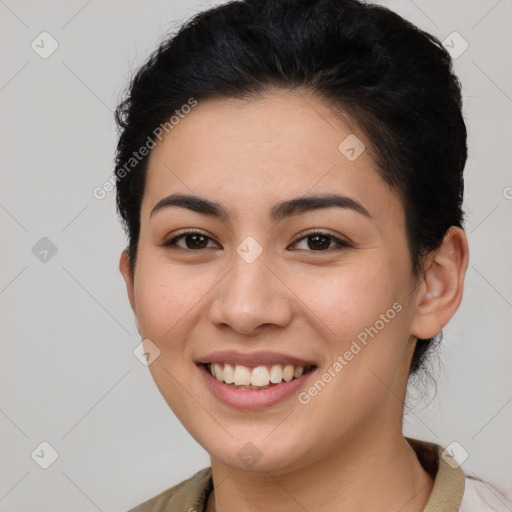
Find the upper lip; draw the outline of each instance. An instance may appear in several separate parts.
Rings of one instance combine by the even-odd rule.
[[[216,362],[221,363],[227,363],[233,365],[240,365],[250,367],[254,367],[262,365],[289,365],[306,367],[311,365],[316,366],[313,361],[309,361],[293,356],[276,352],[268,351],[262,351],[250,353],[243,353],[232,351],[218,351],[206,355],[196,360],[196,364],[207,364]]]

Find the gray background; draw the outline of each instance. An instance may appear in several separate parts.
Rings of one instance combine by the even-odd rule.
[[[38,1],[0,0],[0,39],[1,170],[0,211],[3,247],[0,264],[1,339],[0,460],[0,512],[124,511],[210,465],[208,457],[173,416],[153,382],[148,370],[132,353],[140,341],[117,266],[125,238],[115,216],[113,192],[100,202],[91,193],[111,175],[116,136],[112,113],[131,70],[141,63],[164,33],[209,4],[196,1]],[[471,252],[462,305],[446,329],[440,357],[444,370],[437,372],[437,398],[410,401],[412,409],[405,417],[404,434],[447,446],[456,440],[470,455],[461,466],[465,472],[486,479],[511,497],[512,493],[512,384],[511,379],[512,281],[512,187],[510,160],[512,96],[511,36],[512,6],[510,0],[435,1],[396,1],[382,2],[443,41],[456,30],[470,46],[455,61],[455,69],[462,82],[470,151],[466,172],[467,233]],[[33,40],[48,51],[51,41],[37,38],[47,30],[60,46],[45,60],[30,47]],[[39,466],[52,454],[45,441],[59,454],[48,470]],[[58,250],[54,255],[48,242],[46,236]]]

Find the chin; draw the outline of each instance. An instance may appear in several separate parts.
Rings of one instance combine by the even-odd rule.
[[[299,452],[298,448],[305,448],[301,445],[300,436],[296,438],[288,436],[285,442],[260,435],[253,437],[246,433],[246,435],[225,439],[221,442],[215,441],[202,445],[208,452],[214,464],[216,458],[230,468],[236,471],[258,473],[262,472],[276,474],[285,473],[301,465],[299,461],[303,452]]]

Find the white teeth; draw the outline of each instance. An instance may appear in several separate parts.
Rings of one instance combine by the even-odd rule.
[[[217,363],[213,363],[212,368],[212,373],[219,381],[223,381],[223,371],[221,366]]]
[[[257,386],[265,386],[269,384],[270,377],[268,369],[264,366],[260,366],[253,369],[251,373],[250,381],[252,385]]]
[[[270,374],[270,382],[273,383],[279,383],[282,381],[283,371],[281,365],[274,365],[271,367]]]
[[[248,367],[237,365],[236,364],[233,377],[235,385],[249,385],[251,382],[251,373]]]
[[[283,380],[285,380],[287,382],[291,381],[293,379],[294,375],[294,367],[291,365],[286,365],[283,371]]]
[[[288,382],[296,378],[300,378],[304,373],[304,367],[300,366],[295,367],[292,365],[272,365],[270,369],[266,366],[258,366],[252,369],[241,365],[233,366],[227,363],[212,363],[209,367],[210,373],[219,381],[238,386],[246,386],[267,387],[272,384],[277,384],[283,381]]]
[[[224,382],[229,384],[234,382],[234,369],[231,365],[226,363],[225,365],[224,363],[223,378]]]

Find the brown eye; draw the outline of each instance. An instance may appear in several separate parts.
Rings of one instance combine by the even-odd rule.
[[[189,234],[184,237],[185,244],[188,248],[197,249],[201,249],[205,248],[208,244],[207,237],[199,234]]]
[[[188,231],[190,232],[184,232],[160,244],[167,248],[181,250],[191,252],[197,252],[214,247],[218,247],[218,245],[207,245],[211,242],[215,243],[212,238],[200,232]],[[302,242],[306,241],[306,247],[298,248],[309,252],[333,252],[329,249],[338,250],[352,246],[350,244],[332,235],[318,231],[310,233],[295,241],[292,245],[296,245]]]
[[[308,247],[313,250],[328,249],[330,245],[332,239],[330,237],[323,235],[311,235],[307,237],[308,241]]]
[[[350,244],[341,240],[338,238],[326,233],[320,232],[312,232],[294,242],[293,246],[301,242],[306,241],[306,248],[300,248],[311,252],[315,251],[318,252],[330,252],[331,243],[334,242],[335,246],[334,250],[339,250],[350,246]]]
[[[169,240],[165,241],[162,245],[168,248],[175,248],[192,251],[197,251],[208,248],[208,242],[212,240],[211,238],[199,232],[185,232]],[[182,242],[182,246],[181,244],[177,242]]]

